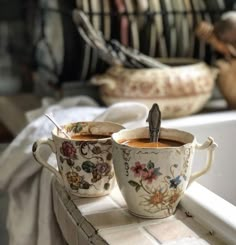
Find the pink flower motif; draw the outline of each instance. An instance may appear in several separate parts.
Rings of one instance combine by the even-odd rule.
[[[110,172],[111,168],[111,166],[107,163],[100,163],[96,165],[97,172],[102,175],[106,175]]]
[[[65,156],[73,159],[76,158],[76,149],[71,142],[67,141],[64,141],[62,144],[61,148],[60,149],[61,154]]]
[[[142,179],[148,182],[148,184],[151,184],[153,180],[156,180],[157,179],[157,175],[155,173],[153,168],[148,170],[142,171]]]
[[[136,177],[138,177],[142,176],[143,169],[145,168],[145,164],[141,164],[140,162],[136,162],[135,165],[136,166],[131,167],[131,169],[134,173],[135,178]]]

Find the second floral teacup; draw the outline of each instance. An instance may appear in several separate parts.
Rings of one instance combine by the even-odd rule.
[[[115,183],[114,170],[112,160],[112,153],[111,134],[117,132],[125,127],[118,124],[109,122],[78,122],[74,123],[70,123],[61,127],[70,135],[70,138],[65,138],[65,136],[55,128],[52,132],[52,139],[44,138],[37,140],[34,144],[32,149],[35,159],[42,165],[54,173],[58,181],[72,194],[83,197],[94,197],[106,195],[110,193]],[[42,158],[40,151],[41,146],[46,144],[51,147],[52,152],[56,154],[58,170],[53,167]]]
[[[189,184],[197,178],[207,172],[211,166],[216,144],[210,136],[204,144],[198,144],[194,135],[187,132],[174,129],[167,129],[161,128],[160,135],[160,141],[158,144],[149,142],[149,131],[147,127],[130,130],[124,129],[112,135],[113,153],[113,162],[117,181],[122,194],[127,204],[129,211],[135,215],[145,218],[162,218],[167,217],[174,213],[179,202]],[[205,167],[200,171],[196,173],[191,173],[192,163],[195,149],[208,149],[208,159]]]

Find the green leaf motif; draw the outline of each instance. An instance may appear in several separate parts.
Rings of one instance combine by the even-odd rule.
[[[170,176],[166,176],[167,179],[171,179],[171,177]]]
[[[109,161],[112,159],[112,153],[109,152],[107,155],[106,159]]]
[[[89,189],[90,188],[90,184],[88,182],[84,181],[82,183],[81,181],[79,188],[82,189]]]
[[[81,169],[81,167],[79,165],[74,168],[79,172]]]
[[[95,146],[92,150],[92,153],[96,154],[100,154],[102,151],[100,147],[99,146]]]
[[[79,133],[83,128],[80,123],[76,123],[75,125],[74,123],[73,132],[75,133]]]
[[[162,174],[160,171],[160,167],[156,168],[154,168],[153,174],[157,176],[163,175]]]
[[[140,186],[142,185],[137,185],[135,189],[137,193],[140,189],[142,187]]]
[[[150,169],[154,168],[154,163],[150,160],[147,164],[147,168]]]
[[[74,161],[71,159],[66,159],[67,164],[71,167],[74,165]]]
[[[79,188],[79,186],[78,185],[70,184],[71,189],[74,190],[78,190]]]
[[[86,161],[82,163],[82,169],[87,173],[91,173],[92,172],[94,168],[96,168],[95,164],[93,162],[89,161]]]
[[[73,124],[69,124],[63,127],[66,131],[67,132],[71,132],[73,128]]]
[[[110,188],[110,183],[105,183],[104,185],[104,189],[107,190]]]
[[[60,162],[63,163],[64,161],[64,159],[61,155],[60,157]]]
[[[135,187],[140,186],[138,185],[140,184],[135,181],[131,180],[127,182],[132,186]]]

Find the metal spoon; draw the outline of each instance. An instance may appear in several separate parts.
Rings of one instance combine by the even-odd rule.
[[[70,139],[71,138],[70,135],[65,132],[64,129],[62,129],[60,125],[56,122],[52,114],[48,115],[50,114],[44,114],[50,121],[51,119],[51,121],[58,129],[59,130],[68,138]]]
[[[151,109],[150,109],[148,117],[146,121],[149,122],[149,128],[150,142],[158,142],[159,135],[160,131],[161,121],[161,113],[158,104],[154,103]]]

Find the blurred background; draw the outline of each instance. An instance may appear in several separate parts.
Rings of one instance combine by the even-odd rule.
[[[97,51],[88,46],[80,35],[72,17],[72,11],[76,8],[84,11],[92,24],[97,31],[102,33],[107,40],[114,39],[118,40],[124,45],[134,48],[147,55],[156,58],[181,58],[187,59],[191,58],[203,61],[210,65],[214,65],[217,59],[221,58],[222,54],[218,53],[208,44],[198,39],[195,33],[195,29],[202,20],[212,24],[218,21],[222,13],[236,9],[236,0],[134,0],[130,1],[98,0],[0,0],[0,154],[28,122],[25,113],[41,106],[42,98],[49,97],[56,101],[62,98],[78,95],[87,95],[95,99],[99,104],[103,105],[96,86],[89,83],[89,79],[95,75],[105,72],[109,65],[100,59]],[[7,244],[7,234],[5,224],[6,212],[0,211],[0,244]],[[7,195],[0,191],[0,210],[7,210]],[[212,96],[213,100],[222,96],[216,86]],[[126,19],[126,37],[122,33],[123,23]]]

